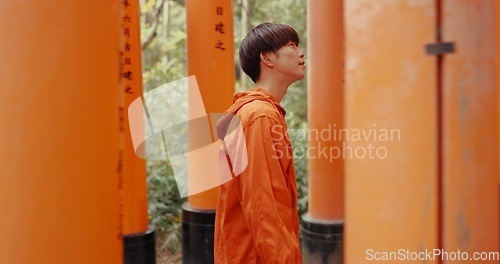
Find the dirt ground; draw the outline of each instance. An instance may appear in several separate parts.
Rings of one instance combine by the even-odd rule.
[[[170,252],[166,250],[162,252],[157,252],[157,259],[156,263],[159,264],[181,264],[182,262],[182,257],[181,253],[177,253],[173,254]]]

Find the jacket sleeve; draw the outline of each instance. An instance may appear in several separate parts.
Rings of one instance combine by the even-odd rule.
[[[294,219],[298,218],[296,208],[296,197],[291,193],[287,181],[291,180],[295,184],[295,179],[289,179],[290,175],[286,172],[290,167],[293,171],[293,166],[284,167],[283,161],[288,147],[285,138],[286,129],[277,121],[265,115],[256,119],[244,129],[248,158],[248,163],[247,167],[240,176],[240,201],[243,208],[246,223],[249,228],[261,260],[265,263],[301,263],[301,257],[298,232],[293,229],[298,227],[298,223]],[[288,157],[289,162],[293,162],[293,158]]]

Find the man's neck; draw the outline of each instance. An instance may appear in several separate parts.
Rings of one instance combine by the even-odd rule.
[[[262,88],[268,90],[275,99],[280,103],[285,94],[290,84],[288,83],[283,83],[275,81],[269,79],[265,80],[260,80],[259,78],[255,84],[255,88]]]

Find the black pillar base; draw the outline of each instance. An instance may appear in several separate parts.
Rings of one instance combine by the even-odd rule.
[[[123,236],[124,250],[124,264],[156,264],[155,238],[155,234],[154,230],[149,230],[145,232],[137,234],[125,235]]]
[[[343,220],[332,222],[328,222],[316,221],[307,214],[302,216],[301,235],[301,242],[303,263],[320,264],[334,264],[343,263],[343,228],[344,224]]]
[[[182,205],[182,227],[183,231],[182,235],[183,239],[182,260],[182,264],[207,264],[214,263],[214,236],[215,210],[204,210],[192,208],[187,202]]]

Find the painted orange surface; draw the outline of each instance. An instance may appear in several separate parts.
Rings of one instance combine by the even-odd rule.
[[[2,34],[0,73],[1,85],[0,110],[0,121],[2,128],[0,135],[0,175],[2,183],[0,187],[0,234],[0,263],[18,264],[33,263],[45,264],[72,263],[123,263],[123,251],[120,236],[120,209],[119,176],[117,170],[119,152],[118,129],[118,38],[118,2],[113,0],[96,1],[53,1],[33,0],[29,1],[1,1],[0,6],[0,30]]]
[[[495,12],[494,1],[454,0],[445,0],[443,4],[443,40],[456,42],[456,53],[446,56],[443,64],[444,70],[444,135],[443,216],[443,243],[446,251],[454,251],[458,249],[472,253],[476,251],[499,251],[498,235],[499,230],[497,161],[495,145],[497,145],[495,92]],[[498,261],[484,261],[484,263],[498,263]],[[443,263],[455,263],[450,260]]]
[[[497,114],[496,118],[497,124],[497,166],[498,188],[499,210],[499,218],[500,216],[500,3],[497,1],[495,1],[495,23],[496,49],[495,48],[496,56],[496,66],[495,64],[496,70],[496,98]],[[498,234],[500,242],[500,229]]]
[[[308,53],[306,58],[308,67],[308,120],[310,133],[309,138],[309,149],[308,156],[309,214],[313,219],[325,221],[344,220],[344,161],[338,151],[342,146],[342,140],[333,138],[336,130],[344,128],[344,90],[343,83],[344,71],[343,18],[342,1],[308,1]],[[321,152],[327,147],[327,155]],[[336,150],[331,154],[330,149]]]
[[[123,234],[131,234],[144,232],[148,229],[146,172],[145,161],[137,157],[134,150],[130,133],[128,121],[128,113],[127,109],[131,102],[143,93],[142,81],[142,69],[139,17],[139,0],[128,0],[129,5],[119,5],[122,7],[120,21],[122,25],[120,50],[122,53],[121,63],[124,73],[131,72],[131,76],[126,75],[122,77],[121,87],[122,91],[123,101],[125,107],[123,111],[124,118],[123,141],[124,160],[122,169],[123,173]]]
[[[346,45],[345,126],[351,135],[361,134],[361,139],[355,136],[347,137],[347,147],[352,148],[352,155],[348,155],[345,162],[345,198],[346,218],[344,249],[345,263],[365,263],[368,259],[377,257],[374,252],[403,250],[416,251],[436,248],[438,236],[437,215],[437,137],[436,56],[425,55],[425,44],[435,42],[435,1],[388,0],[384,1],[358,0],[345,2]],[[372,157],[367,156],[371,143]]]
[[[199,0],[186,0],[187,18],[187,45],[188,75],[195,75],[199,86],[206,112],[209,113],[223,112],[231,105],[235,79],[233,33],[232,0],[197,1]],[[192,207],[203,209],[215,209],[217,200],[218,186],[205,192],[188,197],[188,201]],[[199,166],[199,162],[189,159],[189,171],[193,171],[195,166]],[[211,127],[209,123],[207,127]]]

